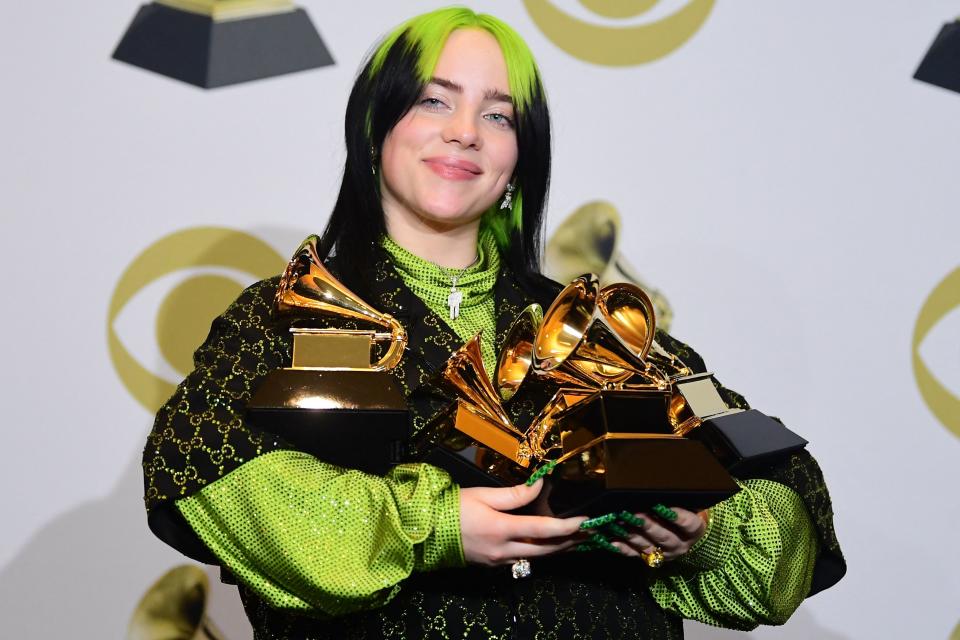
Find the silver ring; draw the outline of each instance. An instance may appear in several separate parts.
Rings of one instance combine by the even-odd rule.
[[[531,566],[529,560],[523,558],[518,560],[511,565],[512,578],[517,579],[529,577],[531,574]]]

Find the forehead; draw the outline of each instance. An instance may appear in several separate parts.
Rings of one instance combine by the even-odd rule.
[[[468,89],[480,90],[495,89],[503,93],[509,93],[509,78],[505,60],[497,40],[484,29],[465,28],[453,31],[448,38],[439,56],[433,75],[452,81]]]

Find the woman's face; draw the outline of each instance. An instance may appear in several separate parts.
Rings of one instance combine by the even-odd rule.
[[[440,230],[454,228],[474,221],[504,193],[517,161],[518,152],[506,65],[497,41],[488,32],[477,29],[460,29],[451,33],[439,57],[433,77],[416,103],[386,136],[381,151],[381,194],[388,225],[398,222],[397,216],[409,217],[408,223],[425,223]]]

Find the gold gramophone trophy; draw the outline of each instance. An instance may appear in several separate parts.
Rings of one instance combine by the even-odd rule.
[[[195,565],[182,565],[170,569],[151,586],[139,601],[129,622],[125,638],[129,640],[225,640],[225,636],[207,615],[210,588],[207,576],[201,568]]]
[[[377,311],[340,283],[324,266],[317,252],[318,236],[310,236],[300,246],[289,263],[281,279],[274,302],[275,316],[292,320],[292,366],[270,372],[258,388],[247,407],[248,418],[259,427],[279,436],[297,448],[331,463],[381,474],[398,461],[409,432],[406,401],[396,380],[389,371],[400,362],[407,342],[405,329],[394,317]],[[345,329],[328,327],[339,322],[372,328]],[[386,344],[382,355],[374,361],[375,348],[382,342]]]
[[[459,393],[455,408],[438,418],[427,432],[442,450],[475,448],[474,464],[492,484],[510,484],[526,478],[532,468],[552,460],[556,465],[538,508],[545,513],[594,515],[623,509],[642,510],[659,502],[699,510],[731,496],[737,489],[735,482],[703,444],[679,434],[671,422],[672,383],[669,375],[646,359],[653,345],[655,317],[650,299],[637,286],[621,282],[601,289],[595,275],[578,277],[561,292],[544,315],[536,306],[526,308],[512,327],[500,356],[495,377],[500,399],[485,376],[479,350],[468,343],[449,360],[441,376]],[[521,433],[510,421],[499,400],[510,400],[525,387],[544,383],[559,387],[527,429]],[[460,465],[458,482],[467,476]],[[444,456],[427,456],[435,463]]]

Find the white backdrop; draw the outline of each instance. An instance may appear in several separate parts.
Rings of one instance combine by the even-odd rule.
[[[720,379],[809,438],[829,481],[849,573],[839,585],[809,600],[784,628],[753,631],[756,638],[948,638],[960,619],[959,529],[960,440],[935,417],[918,390],[911,363],[913,327],[929,293],[960,264],[956,149],[960,140],[960,96],[910,79],[940,25],[960,12],[957,2],[856,2],[720,2],[688,43],[664,58],[639,66],[603,67],[573,58],[547,39],[521,2],[473,2],[516,26],[537,55],[547,84],[555,127],[555,162],[549,228],[588,200],[607,199],[624,215],[624,251],[641,274],[670,298],[676,313],[672,333],[697,347]],[[181,559],[149,535],[141,507],[140,450],[153,418],[114,367],[107,345],[108,324],[132,356],[162,379],[175,380],[156,312],[170,286],[203,272],[249,282],[258,274],[199,264],[146,285],[114,319],[107,313],[121,275],[149,247],[171,233],[206,225],[236,230],[264,241],[286,257],[306,233],[320,230],[334,199],[342,160],[342,113],[355,71],[373,39],[406,17],[437,6],[437,2],[303,1],[336,61],[333,67],[207,92],[108,59],[137,8],[136,3],[53,1],[8,5],[0,22],[2,227],[0,261],[9,277],[0,342],[3,356],[2,525],[0,529],[0,614],[6,638],[122,638],[130,613],[148,584]],[[945,314],[920,347],[924,362],[944,386],[960,397],[960,311]],[[211,614],[232,640],[250,637],[233,591],[217,584]],[[572,0],[552,3],[585,21],[616,26]],[[630,24],[659,20],[687,3],[670,0]],[[720,639],[743,636],[689,624],[688,637]]]

